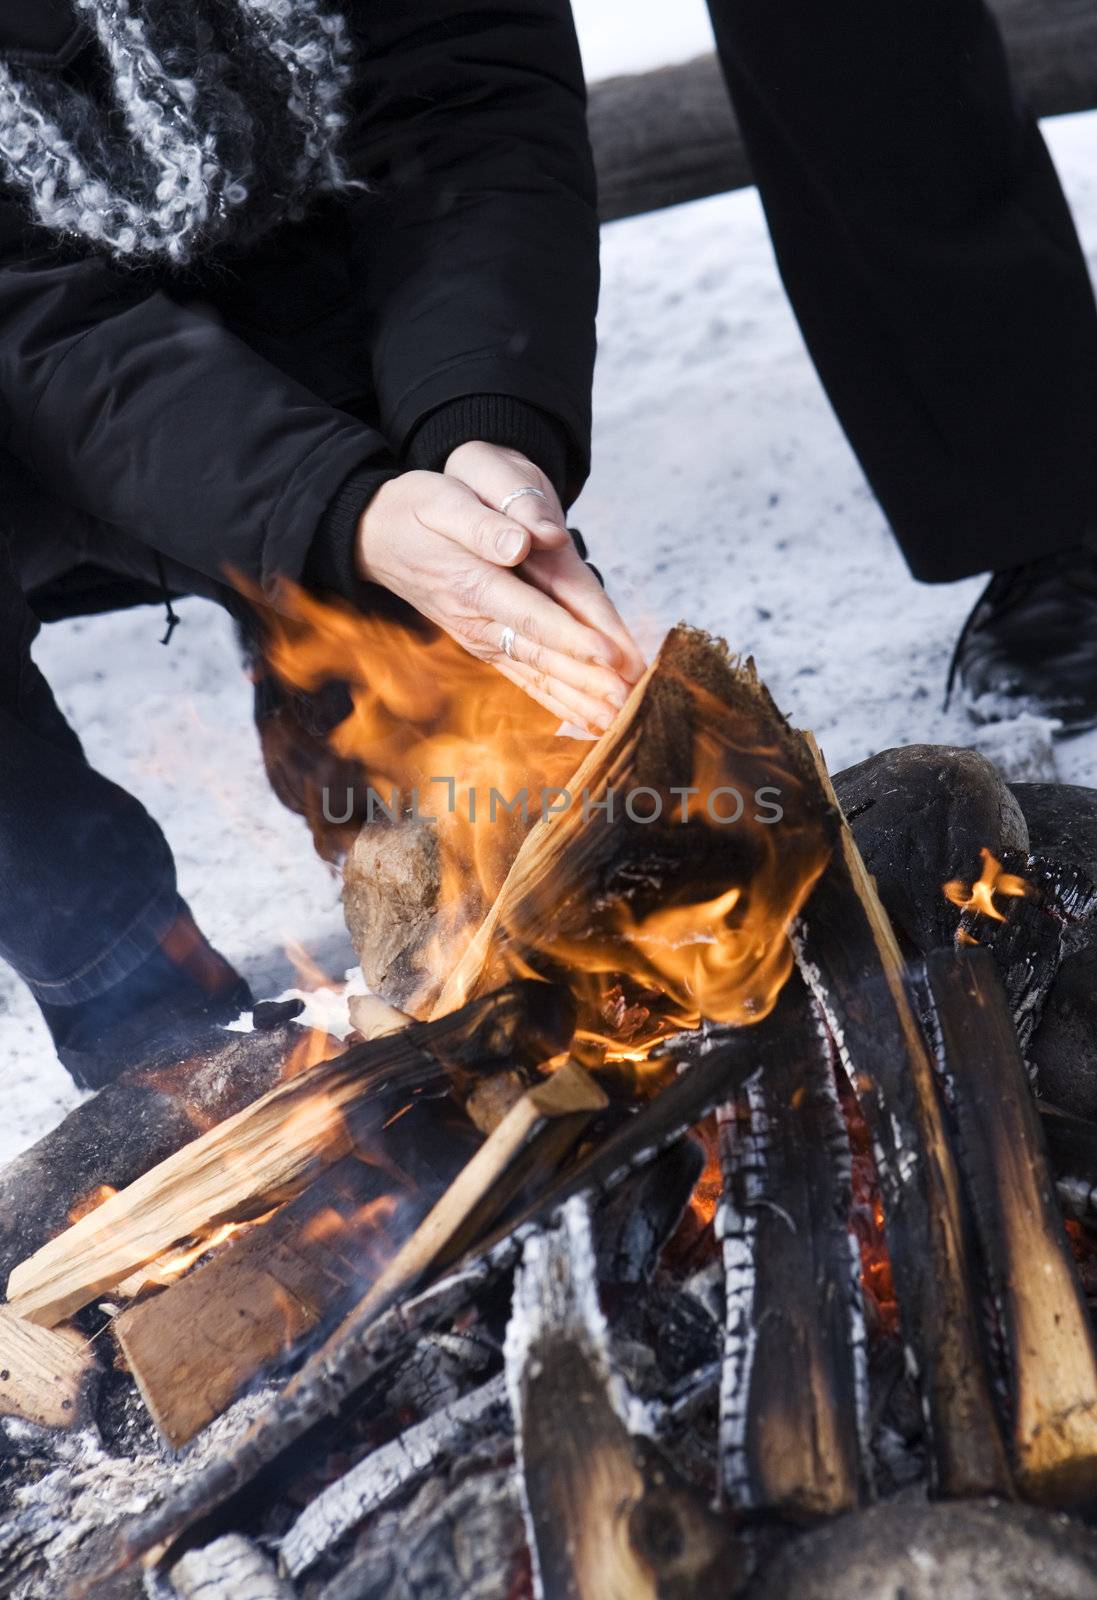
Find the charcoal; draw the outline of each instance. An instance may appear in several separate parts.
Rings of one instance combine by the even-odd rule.
[[[1029,1046],[1029,1057],[1035,1068],[1040,1094],[1056,1106],[1080,1117],[1097,1121],[1097,944],[1068,955],[1063,961],[1046,1000],[1042,1020]]]

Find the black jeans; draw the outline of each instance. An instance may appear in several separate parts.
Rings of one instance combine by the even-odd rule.
[[[9,534],[0,533],[0,955],[45,1003],[71,1004],[100,994],[125,977],[150,954],[181,910],[171,852],[161,830],[138,801],[89,766],[78,739],[59,711],[50,688],[29,654],[39,624],[26,601]]]
[[[1097,534],[1097,308],[1070,214],[1039,130],[1013,90],[996,26],[979,0],[709,0],[721,59],[765,207],[783,279],[821,380],[917,578],[936,582],[1018,564]]]

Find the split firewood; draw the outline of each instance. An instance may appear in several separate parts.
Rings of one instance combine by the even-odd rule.
[[[703,1040],[667,1053],[681,1068],[668,1087],[564,1172],[555,1184],[496,1229],[451,1275],[366,1322],[349,1316],[301,1369],[244,1438],[164,1503],[123,1530],[98,1572],[104,1581],[140,1557],[216,1519],[224,1517],[238,1496],[245,1496],[256,1475],[284,1460],[301,1472],[300,1442],[316,1425],[348,1403],[422,1335],[459,1313],[484,1286],[495,1283],[514,1265],[526,1225],[544,1221],[571,1195],[599,1196],[611,1192],[632,1173],[643,1168],[739,1089],[749,1076],[788,1056],[791,1038],[782,995],[773,1013],[755,1027],[716,1030]]]
[[[1055,1194],[1042,1132],[1000,978],[989,952],[968,949],[938,953],[927,962],[927,979],[939,1043],[941,1069],[958,1126],[963,1175],[971,1197],[981,1253],[1005,1349],[1010,1407],[1009,1427],[1018,1488],[1026,1497],[1056,1506],[1090,1502],[1097,1491],[1097,1353],[1087,1307],[1076,1276]]]
[[[493,1070],[531,1049],[534,1061],[552,1056],[568,1042],[575,1018],[570,1006],[550,986],[527,982],[430,1025],[420,1024],[395,1035],[358,1046],[295,1077],[204,1134],[95,1209],[15,1268],[8,1280],[8,1301],[19,1314],[49,1327],[182,1241],[220,1222],[251,1218],[290,1198],[350,1147],[346,1115],[356,1108],[369,1109],[378,1126],[412,1096],[450,1084],[456,1069],[468,1074]]]
[[[61,1123],[0,1171],[0,1283],[5,1282],[12,1269],[69,1225],[73,1214],[95,1194],[121,1189],[195,1138],[199,1132],[233,1115],[278,1084],[293,1053],[307,1039],[307,1031],[291,1024],[245,1035],[216,1028],[184,1061],[163,1061],[120,1078],[74,1108]]]
[[[872,1135],[884,1207],[886,1235],[899,1304],[903,1336],[926,1403],[934,1484],[940,1493],[956,1496],[1010,1492],[1011,1480],[990,1391],[973,1288],[975,1280],[965,1229],[960,1184],[935,1081],[935,1066],[909,997],[904,963],[895,936],[847,824],[842,823],[840,849],[815,888],[793,937],[801,970],[826,1017]],[[822,798],[836,800],[820,753],[811,740]]]
[[[705,1593],[730,1593],[741,1574],[726,1526],[710,1513],[699,1494],[678,1481],[650,1447],[642,1452],[627,1427],[630,1399],[610,1360],[608,1332],[599,1304],[589,1213],[579,1197],[568,1202],[555,1228],[534,1233],[525,1244],[506,1341],[506,1371],[516,1430],[528,1540],[533,1560],[535,1594],[541,1600],[668,1600]]]
[[[426,1273],[455,1260],[479,1238],[535,1174],[551,1179],[564,1155],[573,1146],[592,1117],[608,1104],[605,1094],[582,1067],[569,1061],[517,1101],[351,1314],[356,1325],[365,1326],[399,1297],[419,1285]]]
[[[46,1427],[72,1427],[86,1422],[92,1390],[99,1370],[87,1340],[72,1328],[45,1329],[14,1315],[7,1307],[0,1307],[0,1416],[13,1416]]]
[[[869,1481],[867,1363],[858,1250],[850,1232],[852,1180],[848,1138],[838,1100],[825,1025],[796,975],[788,983],[799,995],[800,1049],[756,1077],[720,1113],[724,1198],[717,1217],[725,1268],[726,1322],[720,1446],[722,1487],[728,1503],[742,1511],[776,1513],[798,1521],[838,1514],[858,1506]]]
[[[374,1142],[363,1117],[350,1114],[349,1131],[361,1139],[364,1157],[345,1155],[270,1219],[221,1247],[212,1257],[163,1292],[129,1306],[113,1322],[114,1333],[152,1417],[171,1444],[177,1448],[223,1411],[255,1377],[301,1349],[303,1339],[337,1323],[355,1304],[477,1148],[477,1133],[449,1098],[415,1101],[381,1133],[376,1161],[369,1160]]]

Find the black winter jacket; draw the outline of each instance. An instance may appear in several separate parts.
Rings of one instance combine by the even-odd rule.
[[[348,164],[371,192],[324,204],[303,223],[286,226],[236,259],[224,256],[182,276],[120,266],[32,226],[15,196],[0,197],[0,493],[11,484],[6,517],[28,519],[47,541],[66,517],[119,532],[177,565],[218,581],[229,566],[265,587],[282,574],[353,594],[352,549],[356,518],[380,480],[399,464],[438,468],[455,445],[476,437],[526,450],[570,500],[587,474],[597,274],[597,225],[580,62],[567,0],[347,0],[359,55]],[[28,51],[58,71],[80,71],[82,40],[66,0],[6,0],[0,12],[0,52],[16,62]]]

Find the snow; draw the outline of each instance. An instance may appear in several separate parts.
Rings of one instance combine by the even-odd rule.
[[[688,59],[713,50],[713,37],[705,0],[677,0],[672,6],[663,0],[634,0],[627,10],[627,25],[623,25],[624,8],[619,0],[573,0],[573,7],[586,75],[591,82],[614,74],[640,71]]]
[[[932,589],[911,581],[813,374],[778,281],[756,195],[748,190],[606,228],[593,475],[575,514],[615,595],[649,647],[679,617],[712,629],[755,657],[779,704],[799,725],[814,728],[835,770],[889,745],[922,741],[972,743],[974,731],[960,711],[942,712],[943,683],[953,641],[981,580]],[[191,599],[179,605],[184,621],[168,649],[159,647],[163,619],[151,609],[51,626],[35,653],[95,764],[137,794],[163,824],[176,853],[182,889],[207,933],[262,994],[278,993],[294,981],[285,946],[296,940],[325,971],[341,975],[351,961],[333,873],[313,855],[303,823],[283,810],[267,789],[251,724],[250,699],[227,620],[212,606]],[[0,1160],[6,1160],[52,1125],[79,1097],[53,1055],[36,1009],[14,975],[0,967]],[[1050,122],[1047,131],[1092,260],[1097,261],[1097,113]],[[1067,781],[1097,782],[1097,733],[1056,746],[1059,775]],[[580,25],[601,14],[604,0],[581,0]]]

